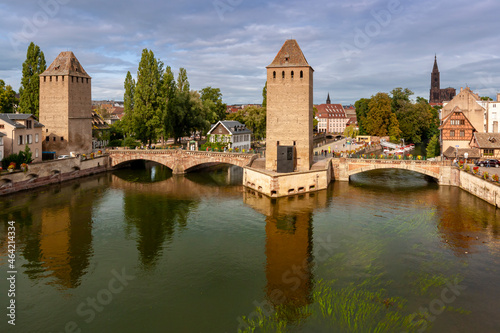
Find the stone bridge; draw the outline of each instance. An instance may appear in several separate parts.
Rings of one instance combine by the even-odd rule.
[[[341,158],[339,159],[332,159],[332,170],[333,172],[332,179],[343,181],[349,181],[349,177],[355,174],[378,169],[401,169],[413,171],[433,177],[441,185],[456,185],[457,180],[455,175],[452,171],[451,161],[434,161],[412,160],[397,160],[359,159]]]
[[[157,162],[173,170],[173,174],[183,174],[193,169],[202,165],[225,164],[229,164],[243,167],[250,166],[255,159],[258,158],[258,154],[219,152],[197,151],[191,151],[178,149],[166,150],[137,150],[120,149],[108,151],[111,162],[111,167],[115,167],[120,164],[136,160],[144,160]]]

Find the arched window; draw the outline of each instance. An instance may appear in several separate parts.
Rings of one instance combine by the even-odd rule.
[[[301,69],[300,74],[300,78],[303,78],[303,72]]]
[[[284,80],[285,76],[285,71],[282,71],[282,77]]]
[[[291,71],[291,77],[293,80],[294,76],[294,71]]]
[[[273,71],[273,79],[277,78],[276,77],[276,71]]]

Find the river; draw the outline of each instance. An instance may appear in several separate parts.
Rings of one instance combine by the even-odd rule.
[[[0,294],[2,313],[1,332],[232,332],[243,331],[298,332],[500,332],[500,213],[489,204],[455,187],[441,187],[420,174],[404,170],[378,170],[353,176],[350,182],[333,182],[328,190],[274,200],[250,191],[241,186],[241,168],[217,168],[174,177],[169,169],[155,164],[147,164],[0,198]],[[8,324],[8,241],[9,221],[15,221],[16,268],[15,299],[16,326]]]

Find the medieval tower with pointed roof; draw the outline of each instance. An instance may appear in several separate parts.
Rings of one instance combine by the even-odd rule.
[[[293,147],[295,160],[294,171],[309,171],[313,161],[313,69],[307,62],[296,40],[291,39],[286,41],[271,64],[267,68],[267,114],[266,137],[266,170],[277,171],[278,146],[284,146]]]
[[[79,153],[88,153],[92,152],[91,83],[91,78],[85,71],[72,51],[61,52],[48,68],[39,76],[40,82],[40,122],[45,124],[43,143],[43,152],[54,152],[58,155],[68,154],[72,152]]]

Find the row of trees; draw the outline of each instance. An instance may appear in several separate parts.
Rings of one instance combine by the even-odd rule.
[[[21,85],[19,91],[19,99],[17,99],[15,92],[10,85],[6,85],[4,81],[0,79],[0,113],[12,113],[16,111],[21,113],[32,114],[38,117],[39,113],[39,75],[46,70],[46,64],[44,54],[41,50],[40,47],[31,42],[27,50],[27,55],[22,67],[22,72]],[[17,111],[15,108],[17,104]]]
[[[164,67],[164,63],[159,59],[155,58],[153,51],[144,49],[139,63],[136,80],[133,79],[131,73],[127,73],[124,85],[125,89],[124,98],[124,110],[125,114],[120,125],[126,135],[131,136],[146,144],[155,142],[159,138],[173,137],[176,143],[181,137],[190,135],[197,132],[206,133],[212,123],[224,119],[227,107],[222,101],[222,95],[219,88],[206,87],[199,92],[190,89],[187,73],[184,68],[180,68],[176,82],[170,66]]]
[[[389,136],[391,141],[398,141],[403,138],[406,142],[419,143],[428,142],[435,137],[434,141],[436,141],[439,135],[439,116],[438,109],[429,105],[426,99],[418,97],[413,101],[409,98],[414,94],[409,88],[395,88],[389,94],[380,92],[368,99],[364,98],[356,101],[355,105],[359,128],[360,135]],[[439,146],[437,154],[439,154]]]

